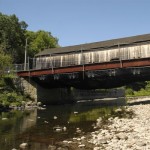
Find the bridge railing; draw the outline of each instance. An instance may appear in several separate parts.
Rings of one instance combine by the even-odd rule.
[[[67,67],[76,66],[83,66],[83,70],[84,68],[84,66],[88,64],[88,65],[93,64],[93,65],[99,63],[103,63],[105,62],[89,61],[88,59],[82,58],[79,63],[78,59],[77,61],[73,59],[74,60],[67,61],[69,60],[63,60],[63,61],[60,59],[54,60],[56,59],[48,59],[48,60],[43,58],[43,60],[34,58],[29,58],[28,61],[28,63],[24,64],[15,64],[13,65],[13,69],[15,72],[24,71],[35,70],[46,69],[50,69],[54,70],[52,69],[57,68]],[[125,61],[123,60],[122,60],[118,58],[118,59],[111,60],[108,62],[118,61],[118,64],[119,62],[121,67],[122,65],[122,61]]]
[[[8,71],[15,72],[23,71],[27,71],[31,68],[29,68],[29,64],[27,63],[25,64],[14,64],[9,68],[7,68]]]
[[[15,72],[24,71],[34,70],[45,69],[50,69],[59,68],[73,66],[79,66],[77,65],[83,66],[87,64],[94,64],[99,62],[95,62],[89,61],[86,59],[81,59],[80,62],[77,60],[69,60],[71,61],[66,60],[60,61],[62,60],[54,60],[52,59],[48,61],[46,61],[46,59],[43,61],[33,58],[29,58],[28,63],[25,64],[27,65],[23,64],[15,64],[13,65],[13,69]]]

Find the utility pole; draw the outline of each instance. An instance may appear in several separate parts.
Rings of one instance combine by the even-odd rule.
[[[26,39],[25,50],[24,63],[24,72],[26,69],[27,57],[27,37]]]

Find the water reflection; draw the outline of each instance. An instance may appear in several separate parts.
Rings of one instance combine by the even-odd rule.
[[[19,132],[20,134],[22,133],[28,129],[36,124],[36,120],[37,110],[33,110],[31,111],[27,111],[21,112],[23,111],[18,111],[4,112],[0,113],[0,149],[5,150],[11,149],[20,143],[18,142],[20,141],[16,141]],[[31,121],[32,120],[34,121]]]
[[[96,103],[78,103],[74,105],[47,106],[45,110],[39,110],[23,111],[25,112],[19,111],[14,111],[7,113],[1,113],[0,116],[0,147],[2,150],[6,150],[14,148],[18,148],[21,143],[25,142],[29,143],[29,145],[28,150],[46,150],[50,144],[52,145],[56,143],[54,142],[60,141],[77,136],[81,134],[84,134],[93,130],[92,124],[96,122],[95,121],[99,116],[103,116],[111,114],[111,113],[114,108],[115,107],[102,107],[96,100]],[[78,133],[76,131],[78,127],[81,131],[82,132]],[[1,119],[4,118],[9,118],[5,120]],[[60,131],[56,131],[56,129],[60,129]]]

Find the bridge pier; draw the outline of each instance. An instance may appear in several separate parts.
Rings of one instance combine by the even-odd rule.
[[[60,88],[48,89],[41,86],[31,79],[32,78],[27,77],[25,78],[19,77],[15,79],[14,82],[17,88],[19,88],[23,93],[27,95],[32,99],[37,102],[38,101],[42,102],[44,104],[58,104],[69,103],[73,103],[74,101],[74,100],[71,94],[71,89],[69,88]]]

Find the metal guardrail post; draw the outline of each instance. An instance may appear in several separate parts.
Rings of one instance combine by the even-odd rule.
[[[120,67],[121,69],[123,66],[121,55],[120,48],[120,44],[118,42],[118,47],[119,55]]]
[[[83,77],[83,81],[85,77],[84,71],[85,72],[84,60],[82,48],[81,50],[81,55],[82,67]]]
[[[50,54],[51,66],[52,72],[54,75],[54,71],[53,64],[52,55]]]

